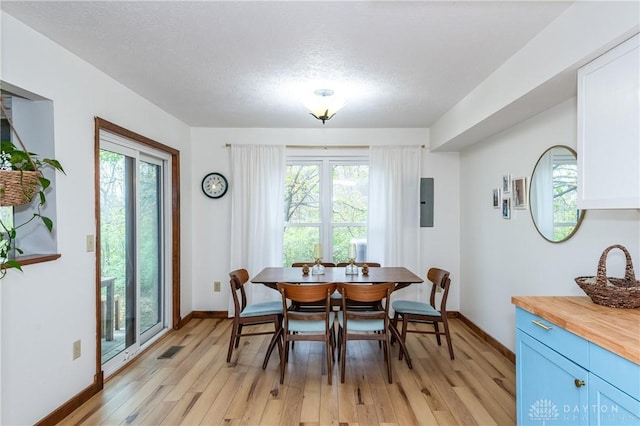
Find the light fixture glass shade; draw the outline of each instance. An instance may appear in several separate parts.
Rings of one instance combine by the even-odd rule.
[[[333,117],[338,110],[344,106],[345,102],[341,97],[334,94],[333,90],[327,89],[319,89],[302,101],[309,110],[311,115],[323,122],[323,123]]]

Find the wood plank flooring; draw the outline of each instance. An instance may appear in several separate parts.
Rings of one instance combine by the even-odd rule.
[[[107,382],[104,389],[62,421],[63,425],[230,425],[342,425],[512,425],[516,423],[514,365],[480,339],[459,320],[453,319],[450,324],[456,360],[451,361],[443,338],[443,346],[437,346],[435,336],[411,334],[407,337],[407,345],[413,359],[413,370],[409,369],[404,361],[398,361],[398,344],[392,348],[393,384],[388,384],[383,355],[376,342],[348,342],[346,383],[340,384],[339,363],[334,364],[331,386],[327,384],[327,373],[322,342],[297,342],[290,354],[284,385],[279,384],[279,355],[275,351],[266,370],[260,368],[271,336],[243,337],[229,364],[226,359],[231,319],[199,319],[191,321],[180,330],[172,332],[128,367]],[[171,346],[185,346],[171,359],[156,359]]]

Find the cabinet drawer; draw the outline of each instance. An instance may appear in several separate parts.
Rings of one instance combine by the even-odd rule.
[[[610,383],[615,384],[615,386],[637,400],[640,400],[640,365],[636,364],[613,353],[591,342],[589,359],[591,372]]]
[[[555,324],[518,307],[516,309],[516,327],[577,364],[585,368],[589,369],[589,342],[582,338],[574,334],[563,329]]]

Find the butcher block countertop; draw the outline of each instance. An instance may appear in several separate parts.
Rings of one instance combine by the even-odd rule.
[[[593,303],[588,296],[515,296],[511,298],[513,304],[563,328],[620,356],[640,365],[640,309],[623,309],[606,307]]]

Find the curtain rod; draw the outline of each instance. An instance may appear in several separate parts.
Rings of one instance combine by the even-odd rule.
[[[326,149],[324,150],[331,149],[367,149],[371,147],[367,145],[321,145],[285,145],[286,148],[305,149]],[[224,146],[228,148],[233,145],[227,142]],[[419,147],[425,148],[424,143]]]

